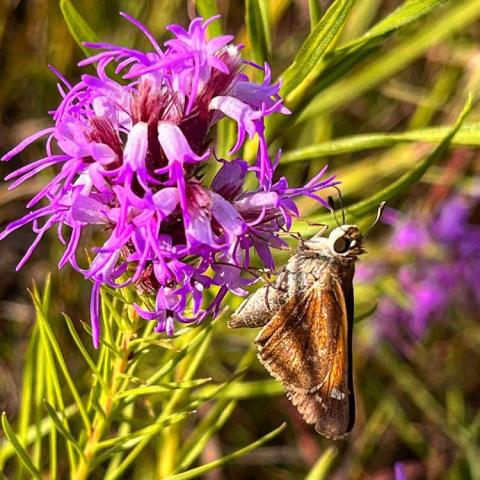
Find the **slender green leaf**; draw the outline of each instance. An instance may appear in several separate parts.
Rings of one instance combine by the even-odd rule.
[[[370,41],[377,39],[402,27],[422,18],[436,8],[445,3],[448,0],[407,0],[389,15],[379,22],[362,36],[335,50],[335,54],[348,49],[361,46]]]
[[[354,316],[354,322],[359,322],[366,319],[370,317],[376,312],[378,307],[378,303],[373,303],[373,305],[365,310],[360,312]]]
[[[49,301],[51,285],[50,280],[48,278],[42,298],[40,295],[38,289],[34,283],[31,294],[34,304],[39,331],[39,357],[38,362],[41,363],[43,368],[39,371],[38,379],[41,386],[36,395],[36,406],[37,422],[44,414],[43,401],[46,395],[47,400],[53,404],[58,405],[62,410],[65,408],[61,384],[54,358],[55,354],[51,345],[47,331],[49,327],[47,318],[48,314],[47,305],[43,304],[43,299]],[[57,429],[51,429],[49,436],[49,447],[50,453],[49,460],[51,473],[56,476],[57,464]],[[39,436],[34,446],[35,459],[38,465],[42,464],[41,436]],[[67,442],[67,448],[69,464],[73,467],[77,463],[72,445]],[[64,427],[68,429],[68,424]]]
[[[317,461],[314,466],[309,473],[305,478],[305,480],[321,480],[328,479],[328,476],[333,463],[339,451],[333,446],[327,449],[320,457]]]
[[[34,379],[37,367],[36,363],[38,360],[38,342],[39,338],[38,325],[36,322],[32,329],[29,343],[25,361],[24,368],[20,414],[18,431],[20,439],[25,442],[31,417],[31,411],[34,400]]]
[[[196,333],[192,341],[187,343],[186,347],[179,353],[169,360],[154,374],[146,380],[147,385],[155,384],[157,380],[163,377],[169,373],[185,356],[194,351],[200,345],[205,341],[206,337],[210,334],[210,330],[209,326]]]
[[[196,411],[189,411],[187,412],[175,413],[142,429],[123,435],[99,442],[96,446],[97,450],[119,446],[123,449],[128,449],[134,447],[144,436],[152,436],[162,431],[165,427],[182,421],[194,413]]]
[[[414,403],[423,411],[430,420],[437,425],[453,440],[459,445],[463,447],[469,446],[471,442],[476,443],[470,432],[455,419],[450,422],[446,422],[447,414],[443,406],[425,386],[424,382],[417,378],[406,363],[401,361],[396,355],[389,350],[383,349],[381,357],[381,365],[392,375],[399,387],[409,395]]]
[[[116,346],[113,345],[101,337],[100,338],[100,344],[107,348],[107,349],[117,357],[121,357],[121,353]],[[83,321],[80,321],[81,324],[85,331],[91,336],[92,336],[92,331],[91,326],[87,323]]]
[[[195,0],[195,6],[199,13],[204,19],[208,19],[219,14],[218,6],[216,0]],[[209,24],[208,31],[210,38],[222,35],[222,29],[219,19]]]
[[[321,9],[320,5],[319,0],[308,0],[309,12],[311,30],[313,31],[315,27],[319,21],[321,17]]]
[[[64,437],[68,442],[70,442],[75,449],[80,455],[80,456],[85,457],[82,449],[73,436],[69,431],[62,423],[62,421],[59,417],[54,408],[50,405],[48,401],[44,400],[44,404],[46,409],[54,424],[57,429]],[[63,421],[67,421],[65,417]]]
[[[40,465],[41,460],[42,444],[43,436],[41,433],[41,423],[44,412],[42,404],[43,398],[45,397],[46,381],[46,371],[50,362],[47,358],[48,343],[42,339],[43,333],[40,328],[40,322],[35,322],[39,327],[39,343],[36,356],[37,368],[35,373],[34,392],[34,409],[35,423],[33,433],[34,433],[33,442],[33,452],[32,456],[35,465]]]
[[[56,360],[61,370],[74,399],[78,406],[80,415],[88,432],[91,427],[90,421],[84,405],[78,392],[74,382],[69,372],[57,341],[46,318],[43,313],[42,307],[38,302],[38,298],[34,295],[32,296],[37,310],[38,319],[41,323]]]
[[[237,399],[229,400],[220,398],[216,404],[200,422],[190,436],[184,443],[178,457],[182,459],[176,471],[176,472],[188,469],[190,466],[202,452],[210,439],[216,432],[222,428],[235,409],[237,404]],[[245,372],[254,360],[256,356],[256,349],[252,346],[244,355],[239,363],[234,375],[244,375],[239,372]]]
[[[205,355],[211,342],[212,330],[215,320],[205,326],[199,332],[195,330],[191,333],[195,335],[192,339],[186,338],[187,342],[187,347],[173,358],[167,368],[167,371],[157,377],[157,374],[150,377],[147,383],[155,381],[166,373],[171,371],[181,358],[188,360],[186,370],[182,378],[183,381],[191,380]],[[146,435],[126,457],[115,470],[113,470],[106,480],[115,480],[122,477],[125,471],[150,441],[152,435]],[[183,399],[185,394],[185,390],[175,390],[159,416],[157,417],[156,422],[161,421],[173,413],[176,406]],[[125,401],[133,400],[135,398],[130,396]]]
[[[118,310],[115,304],[110,299],[108,295],[102,292],[101,297],[102,306],[109,315],[114,319],[118,326],[120,330],[122,330],[127,319],[127,315],[122,315]],[[126,304],[123,300],[121,304]]]
[[[315,28],[307,38],[303,44],[290,67],[282,74],[283,82],[283,86],[281,92],[284,96],[288,94],[301,84],[320,62],[326,53],[333,45],[337,35],[343,26],[354,3],[353,0],[336,0],[324,15]]]
[[[20,459],[25,467],[36,480],[42,480],[42,477],[40,473],[33,463],[16,435],[7,419],[6,412],[2,412],[2,425],[6,436],[11,443],[17,454]]]
[[[81,340],[76,330],[70,317],[64,313],[63,313],[68,329],[80,352],[84,358],[86,362],[102,386],[105,391],[107,388],[106,384],[101,374],[96,365],[91,358]]]
[[[323,90],[313,99],[309,101],[299,118],[299,122],[334,110],[351,101],[401,70],[415,60],[431,47],[471,24],[480,17],[480,0],[465,0],[450,2],[453,8],[445,9],[439,17],[426,22],[418,31],[402,40],[394,47],[376,56],[375,62],[366,63],[363,67],[356,70],[351,74],[336,82]]]
[[[449,131],[449,127],[433,127],[398,133],[376,133],[364,134],[339,138],[318,144],[305,147],[294,150],[286,151],[282,156],[282,164],[308,160],[328,156],[333,156],[357,152],[363,150],[388,147],[402,143],[420,142],[437,143],[441,141]],[[457,146],[480,146],[480,122],[464,123],[452,140],[451,144]]]
[[[203,419],[208,426],[199,430],[205,430],[198,433],[199,427],[196,428],[194,434],[194,442],[187,445],[183,448],[181,454],[183,453],[182,460],[176,471],[182,471],[187,469],[204,450],[208,442],[213,435],[222,428],[237,406],[237,400],[232,400],[227,403],[220,402],[211,410],[207,416]]]
[[[262,65],[269,59],[271,47],[270,30],[268,15],[268,4],[266,0],[246,0],[246,25],[253,58],[256,63]]]
[[[42,306],[46,315],[50,308],[51,294],[52,281],[51,278],[51,273],[48,273],[45,283],[43,291],[42,300]]]
[[[34,443],[38,436],[42,437],[49,434],[52,428],[54,428],[52,420],[48,417],[45,417],[37,424],[30,425],[27,430],[24,439],[21,439],[24,445],[28,446]],[[0,469],[8,459],[11,458],[15,451],[11,443],[1,440],[0,441]],[[78,407],[74,404],[67,406],[64,412],[65,418],[69,418],[78,413]]]
[[[83,42],[98,42],[98,37],[78,12],[70,0],[60,0],[60,7],[66,23],[73,37],[86,56],[90,54],[87,48],[83,46]]]
[[[50,350],[47,355],[46,382],[46,394],[47,400],[53,403],[57,403],[63,406],[62,392],[59,383],[58,373],[55,368],[52,368],[53,362],[53,356]],[[52,478],[57,478],[58,464],[57,441],[58,437],[57,433],[57,429],[53,428],[50,433],[49,438],[49,449],[50,453],[49,458],[49,465]],[[72,454],[70,458],[71,465],[76,464]],[[44,333],[42,330],[42,342],[44,342]],[[67,423],[65,430],[69,428]],[[72,446],[67,443],[68,448]]]
[[[122,398],[131,396],[136,398],[142,395],[146,395],[157,394],[161,393],[172,392],[172,390],[180,390],[192,388],[199,386],[211,381],[211,377],[202,379],[191,380],[180,382],[174,382],[166,384],[155,385],[149,386],[144,386],[123,391],[118,394],[116,398]]]
[[[221,458],[217,460],[181,473],[170,476],[165,480],[185,480],[197,477],[236,459],[265,444],[278,435],[287,427],[285,423],[279,427],[263,437],[247,446]]]
[[[379,204],[383,201],[387,201],[395,197],[419,181],[431,165],[442,157],[448,149],[452,139],[460,128],[465,118],[468,114],[472,106],[472,101],[470,96],[463,110],[459,116],[454,126],[448,131],[446,135],[437,147],[418,164],[389,186],[375,193],[366,199],[355,204],[347,208],[346,212],[348,216],[358,219],[371,212],[377,209]],[[332,220],[331,215],[324,215],[317,217],[312,221],[320,223],[331,224]]]
[[[244,382],[238,382],[231,384],[219,393],[215,393],[219,385],[209,385],[193,393],[192,398],[210,398],[212,397],[227,399],[238,399],[236,400],[283,395],[284,391],[280,382],[273,380],[264,380]]]
[[[245,368],[235,372],[226,382],[225,382],[216,386],[208,394],[203,397],[197,397],[199,398],[188,404],[185,408],[188,410],[196,409],[208,401],[214,399],[229,398],[227,397],[222,397],[223,391],[230,385],[238,379],[243,377],[248,368]],[[195,398],[193,394],[192,397]]]

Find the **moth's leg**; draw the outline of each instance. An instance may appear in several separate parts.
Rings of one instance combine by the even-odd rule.
[[[309,223],[310,226],[319,226],[321,227],[319,231],[310,238],[310,240],[320,237],[321,237],[325,234],[329,227],[325,224],[313,224]]]
[[[284,298],[286,293],[278,288],[273,284],[267,284],[248,297],[240,306],[232,316],[228,323],[229,328],[238,328],[245,327],[254,328],[264,326],[280,308],[281,304],[286,300]]]

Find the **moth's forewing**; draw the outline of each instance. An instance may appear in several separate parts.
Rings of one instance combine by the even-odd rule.
[[[262,327],[268,323],[271,319],[279,310],[284,301],[284,291],[272,285],[265,285],[244,300],[244,301],[232,316],[228,323],[229,328],[236,328],[247,327],[251,328]]]
[[[257,336],[256,342],[259,346],[259,358],[271,374],[282,382],[288,396],[307,422],[314,425],[317,432],[330,438],[342,438],[352,429],[354,418],[353,388],[349,360],[351,356],[351,330],[348,319],[347,305],[342,287],[337,279],[326,271],[322,278],[313,284],[309,290],[292,296]]]

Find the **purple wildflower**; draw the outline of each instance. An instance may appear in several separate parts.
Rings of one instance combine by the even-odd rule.
[[[96,75],[83,74],[79,82],[72,86],[56,69],[62,101],[52,115],[54,126],[31,136],[1,158],[8,161],[38,139],[47,137],[45,157],[6,176],[14,188],[46,168],[57,165],[59,172],[27,205],[28,213],[7,226],[0,239],[31,222],[37,237],[17,267],[23,266],[47,230],[56,227],[59,239],[66,247],[58,266],[71,265],[93,283],[90,309],[94,344],[99,342],[99,297],[102,284],[116,289],[133,284],[140,292],[155,295],[155,307],[151,312],[137,305],[138,315],[157,322],[157,330],[173,333],[174,322],[196,322],[217,313],[222,299],[229,290],[240,295],[251,281],[241,276],[249,267],[251,255],[255,250],[266,267],[273,268],[272,248],[282,248],[285,244],[279,235],[280,229],[289,229],[293,215],[298,215],[293,199],[302,194],[324,202],[315,192],[334,184],[333,177],[323,179],[325,168],[303,188],[290,188],[285,178],[275,181],[273,176],[280,157],[270,160],[264,130],[265,117],[275,113],[288,114],[278,93],[280,85],[272,83],[268,65],[253,67],[265,72],[262,84],[252,83],[244,71],[247,62],[242,61],[239,47],[232,44],[230,35],[207,40],[206,29],[212,20],[193,19],[188,30],[176,25],[168,27],[174,38],[160,45],[143,25],[126,14],[121,14],[143,32],[152,45],[153,51],[144,52],[106,43],[85,45],[100,52],[80,62],[80,66],[95,65]],[[240,158],[216,160],[222,164],[211,185],[205,185],[201,172],[212,155],[212,127],[224,116],[236,122],[238,134],[231,151],[232,156],[242,147],[246,137],[259,139],[256,163],[250,166]],[[105,243],[92,249],[96,256],[87,268],[77,258],[78,244],[86,227],[97,227],[104,235]],[[257,177],[257,187],[252,192],[244,189],[244,180],[249,171]],[[204,306],[204,291],[216,287],[215,301]]]
[[[407,480],[407,477],[404,464],[401,462],[395,462],[394,467],[394,480]]]
[[[380,299],[375,319],[379,334],[394,343],[401,352],[408,354],[411,348],[412,343],[421,340],[431,326],[444,320],[449,317],[449,313],[475,311],[480,307],[480,297],[475,286],[480,270],[480,263],[476,254],[480,240],[480,227],[470,221],[471,213],[477,202],[473,199],[455,194],[440,205],[437,215],[430,219],[422,221],[411,216],[402,217],[398,212],[390,211],[386,219],[394,229],[387,246],[389,254],[388,260],[367,267],[363,275],[366,280],[374,282],[385,275],[393,275],[398,283],[397,296],[385,295]]]

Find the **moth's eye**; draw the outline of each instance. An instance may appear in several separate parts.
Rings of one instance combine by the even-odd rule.
[[[333,247],[335,252],[338,253],[343,253],[347,252],[350,246],[351,242],[350,240],[343,237],[339,237],[334,243]]]

